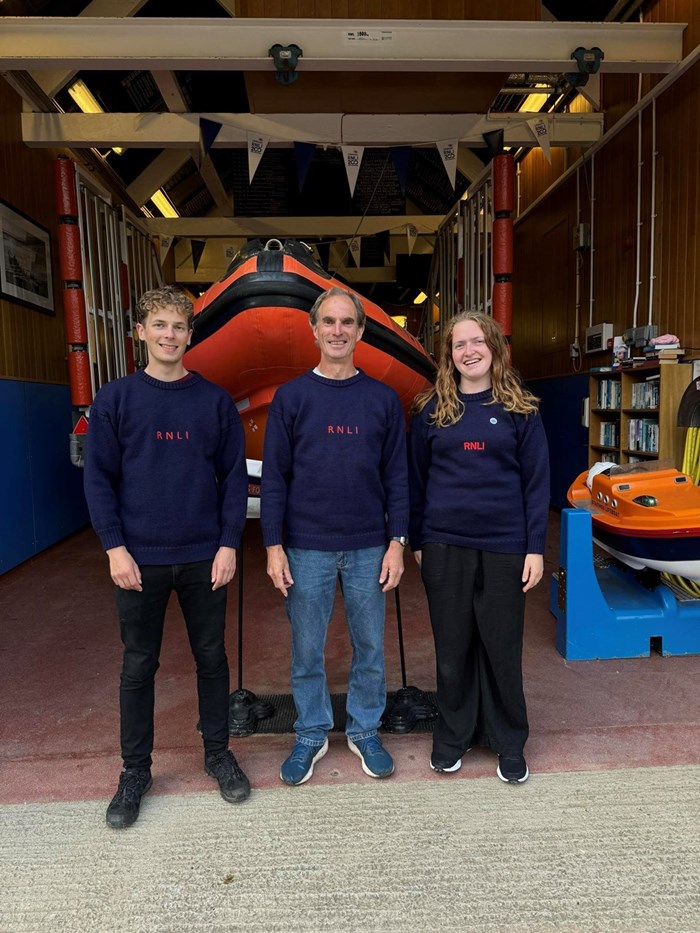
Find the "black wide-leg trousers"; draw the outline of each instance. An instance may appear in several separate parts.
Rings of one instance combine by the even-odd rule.
[[[522,678],[522,657],[525,595],[522,591],[523,554],[505,554],[434,543],[423,546],[421,573],[427,596],[436,649],[438,718],[433,731],[433,752],[443,758],[458,759],[472,744],[482,744],[503,755],[521,754],[529,732]]]

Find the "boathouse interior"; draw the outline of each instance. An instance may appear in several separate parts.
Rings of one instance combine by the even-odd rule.
[[[547,580],[560,569],[560,519],[570,484],[597,456],[591,384],[613,366],[613,339],[625,337],[629,358],[642,357],[650,335],[677,337],[680,353],[657,364],[661,379],[683,388],[700,378],[700,4],[695,0],[163,0],[0,0],[0,435],[0,652],[4,667],[0,702],[2,803],[106,797],[118,767],[116,690],[119,647],[106,562],[88,520],[80,467],[70,458],[75,429],[91,400],[76,399],[70,371],[78,345],[65,318],[69,289],[61,270],[64,233],[56,196],[56,164],[69,159],[93,204],[113,218],[112,243],[120,262],[87,297],[96,327],[118,319],[128,330],[142,283],[175,282],[198,300],[250,240],[302,240],[325,270],[379,306],[434,354],[446,316],[475,301],[490,310],[490,182],[494,157],[512,157],[513,188],[509,326],[513,363],[540,402],[551,458],[551,515],[544,581],[529,603],[525,663],[533,713],[533,772],[700,763],[697,657],[648,656],[618,661],[566,662],[558,651]],[[289,699],[289,649],[276,627],[284,613],[266,576],[259,530],[253,518],[246,529],[242,572],[230,590],[232,680],[280,703]],[[191,661],[176,609],[161,663],[157,733],[166,794],[208,789],[199,771]],[[397,605],[390,604],[386,642],[391,691],[411,682],[435,690],[432,642],[420,577],[409,559],[401,600],[405,645],[396,640]],[[265,733],[263,723],[241,754],[263,787],[277,782],[274,766],[290,737]],[[469,298],[457,283],[468,234],[457,218],[472,203],[481,288]],[[425,779],[425,732],[388,738],[408,780]],[[342,694],[349,650],[341,625],[328,638],[331,689]],[[687,428],[676,425],[677,403],[666,417],[669,459],[682,468]],[[121,374],[105,345],[91,348],[91,373],[103,381]],[[329,784],[353,780],[349,766],[332,772],[319,767],[319,779]],[[108,241],[99,236],[79,245],[83,264]],[[14,262],[38,267],[20,289]],[[490,773],[491,763],[477,756],[474,775]],[[80,672],[90,669],[82,696],[75,692]],[[12,239],[20,239],[29,253],[13,253]]]

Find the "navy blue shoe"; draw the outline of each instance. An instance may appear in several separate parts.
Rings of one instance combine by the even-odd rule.
[[[507,783],[523,783],[529,778],[529,771],[525,759],[522,755],[509,756],[499,755],[499,763],[497,769],[497,776],[503,781]]]
[[[290,754],[283,763],[280,770],[280,778],[286,784],[294,786],[302,784],[309,780],[312,776],[315,763],[326,755],[329,748],[327,738],[322,746],[311,746],[300,742],[296,742]]]
[[[362,770],[368,775],[375,778],[386,778],[394,772],[394,763],[392,757],[385,749],[377,734],[366,738],[354,740],[348,737],[347,741],[349,749],[362,760]]]

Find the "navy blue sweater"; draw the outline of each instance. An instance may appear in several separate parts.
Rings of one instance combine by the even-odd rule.
[[[228,393],[195,373],[183,380],[163,383],[141,371],[106,384],[97,394],[91,409],[85,461],[85,491],[92,522],[105,550],[124,545],[138,564],[176,564],[212,559],[220,546],[238,548],[245,521],[247,501],[247,477],[244,435],[239,415]]]
[[[459,395],[466,410],[457,424],[442,429],[429,424],[429,417],[435,410],[436,400],[432,399],[412,420],[409,442],[409,467],[411,498],[410,544],[415,551],[427,543],[444,543],[494,552],[543,554],[549,507],[549,466],[547,442],[539,413],[524,415],[506,412],[501,404],[492,404],[491,389],[480,393]]]
[[[388,537],[407,535],[408,523],[408,492],[404,414],[395,391],[361,372],[346,380],[329,379],[310,371],[278,388],[269,410],[264,445],[261,499],[261,523],[265,547],[282,543],[285,526],[287,546],[319,550],[350,550],[385,545]]]

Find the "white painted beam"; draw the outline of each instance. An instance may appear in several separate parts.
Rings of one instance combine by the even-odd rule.
[[[404,231],[407,224],[414,224],[419,234],[433,234],[444,220],[443,215],[420,215],[367,216],[361,219],[356,216],[340,217],[333,216],[315,217],[214,217],[146,218],[145,224],[150,234],[188,238],[227,237],[259,237],[263,239],[279,237],[283,238],[368,236],[387,231],[398,233]]]
[[[233,215],[233,204],[232,197],[227,195],[217,171],[209,156],[202,157],[199,145],[191,150],[193,160],[211,196],[220,212],[226,216]],[[178,79],[174,72],[168,71],[153,71],[152,75],[169,111],[173,113],[187,113],[189,108]]]
[[[497,72],[530,71],[564,72],[573,70],[571,54],[578,47],[600,47],[605,55],[600,72],[667,73],[681,61],[684,24],[612,23],[583,23],[439,20],[244,19],[175,19],[161,18],[3,17],[0,33],[0,70],[69,68],[73,69],[216,70],[274,70],[268,49],[275,44],[297,44],[303,51],[297,71],[347,71]]]
[[[214,143],[214,148],[233,148],[247,146],[247,131],[265,135],[273,146],[292,146],[295,141],[337,146],[347,143],[370,146],[431,144],[444,139],[455,139],[471,147],[484,145],[483,134],[503,127],[505,134],[505,144],[512,146],[531,146],[534,138],[526,122],[538,114],[383,114],[170,114],[81,114],[23,113],[22,118],[23,141],[30,147],[55,147],[62,146],[108,148],[192,148],[199,145],[199,116],[222,123],[222,128]],[[552,146],[588,146],[599,140],[602,134],[604,116],[598,113],[549,114]]]
[[[186,163],[190,156],[190,151],[181,149],[164,149],[148,166],[127,188],[127,193],[135,203],[141,206]]]
[[[147,0],[93,0],[80,12],[79,17],[97,17],[102,18],[133,17],[145,4]],[[54,97],[75,75],[75,69],[67,70],[49,70],[33,76],[44,92],[50,97]]]

